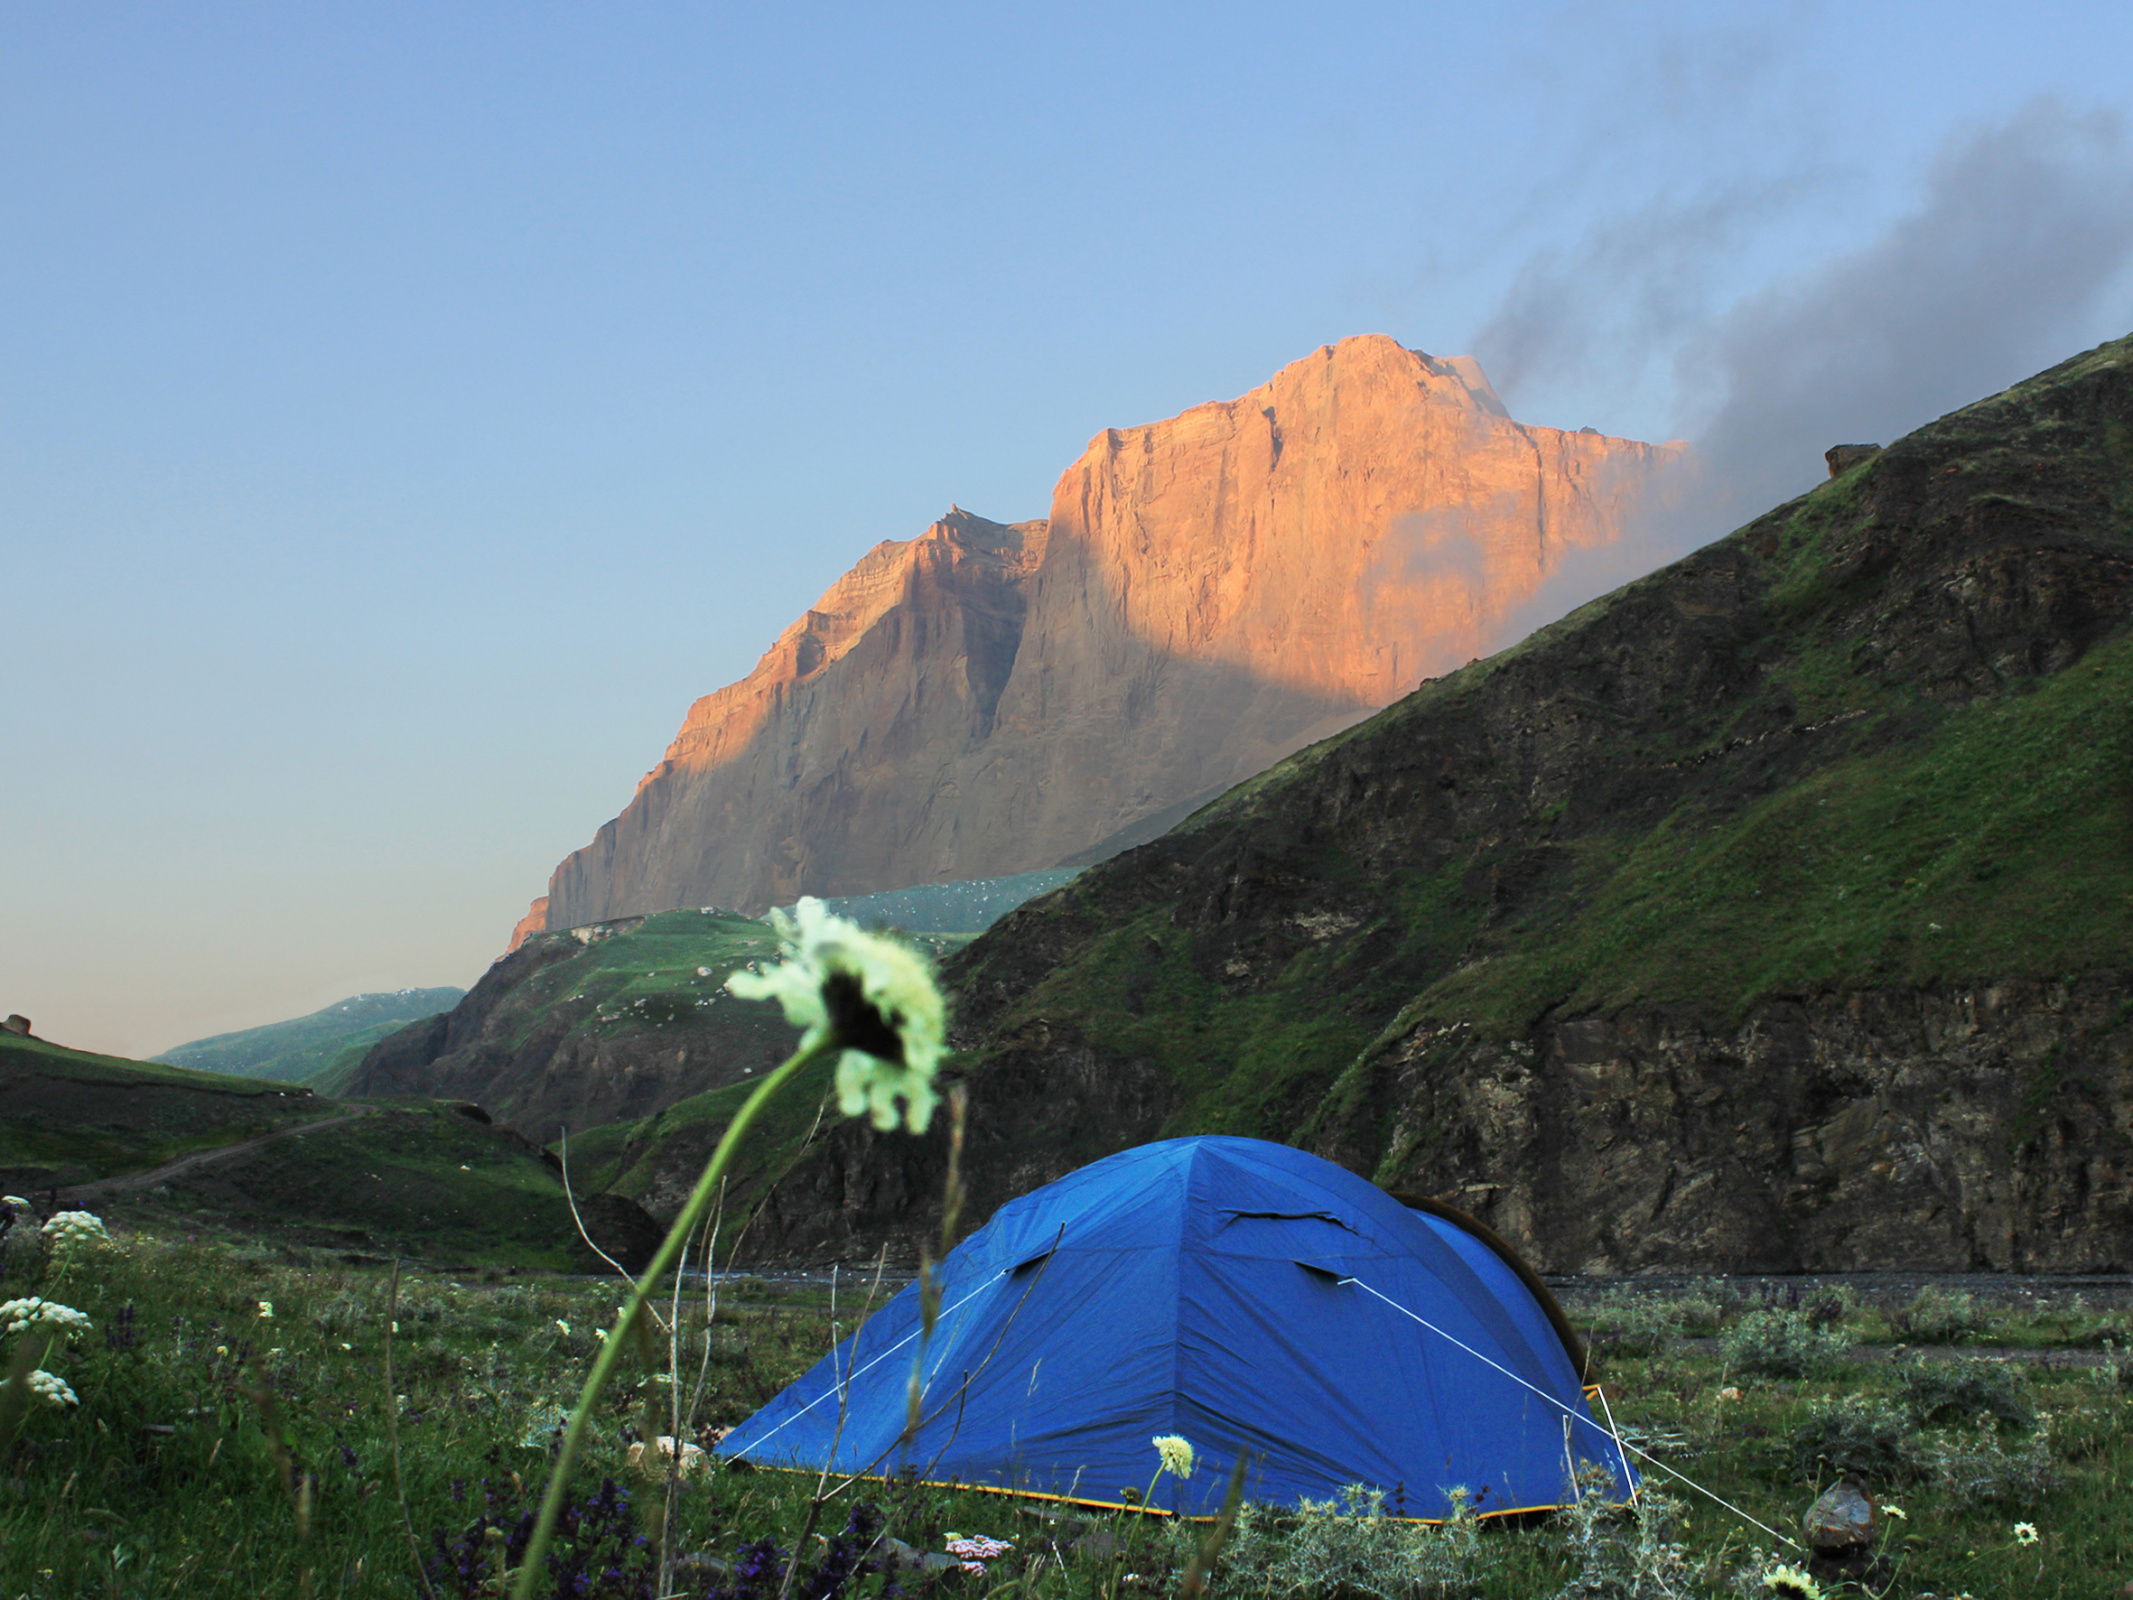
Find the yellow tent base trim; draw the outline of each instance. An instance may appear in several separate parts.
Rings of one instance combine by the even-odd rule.
[[[1144,1516],[1198,1523],[1212,1523],[1220,1519],[1217,1515],[1186,1516],[1156,1507],[1146,1507],[1126,1503],[969,1483],[919,1480],[918,1486],[1067,1505],[1096,1510],[1134,1512]],[[1563,1510],[1561,1502],[1477,1512],[1476,1522]],[[820,1469],[803,1467],[763,1466],[749,1461],[749,1470],[804,1475],[816,1475]],[[1425,1526],[1443,1526],[1446,1518],[1388,1517],[1388,1521]],[[890,1484],[904,1482],[900,1478],[878,1474],[849,1475],[856,1481]]]

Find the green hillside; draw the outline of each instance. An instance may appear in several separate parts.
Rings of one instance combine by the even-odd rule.
[[[350,1050],[359,1053],[412,1021],[450,1010],[465,994],[460,988],[445,987],[360,994],[300,1018],[192,1041],[163,1052],[151,1059],[174,1066],[288,1082],[309,1082],[345,1061]],[[317,1086],[332,1093],[331,1086],[321,1083]]]
[[[528,1143],[440,1106],[398,1106],[312,1133],[299,1133],[178,1177],[143,1200],[150,1210],[195,1222],[212,1222],[232,1231],[425,1259],[563,1270],[576,1263],[575,1230],[557,1174]]]
[[[325,1115],[329,1108],[306,1088],[282,1086],[252,1078],[211,1074],[77,1051],[30,1038],[0,1033],[0,1176],[16,1193],[145,1170],[192,1151],[213,1148]]]

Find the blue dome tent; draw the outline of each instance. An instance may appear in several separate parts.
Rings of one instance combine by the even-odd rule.
[[[1241,1138],[1195,1137],[1142,1146],[1095,1163],[1005,1206],[940,1265],[941,1314],[930,1340],[921,1338],[918,1286],[907,1287],[828,1357],[722,1440],[718,1452],[761,1466],[895,1474],[1113,1505],[1155,1470],[1154,1435],[1184,1435],[1203,1464],[1189,1482],[1164,1475],[1153,1503],[1181,1515],[1216,1511],[1238,1452],[1248,1454],[1247,1497],[1283,1504],[1331,1497],[1351,1482],[1382,1489],[1394,1514],[1440,1517],[1455,1486],[1470,1490],[1482,1515],[1555,1507],[1569,1497],[1572,1473],[1596,1465],[1625,1497],[1637,1481],[1619,1447],[1589,1414],[1570,1335],[1543,1286],[1486,1231],[1411,1206],[1336,1165],[1286,1146]],[[922,1426],[902,1446],[913,1361],[923,1352]]]

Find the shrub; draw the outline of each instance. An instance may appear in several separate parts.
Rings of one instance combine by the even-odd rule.
[[[1816,1327],[1802,1311],[1770,1309],[1749,1313],[1728,1333],[1725,1349],[1728,1366],[1744,1373],[1775,1377],[1800,1378],[1834,1369],[1846,1361],[1850,1341],[1840,1329]]]
[[[2040,1425],[2016,1451],[2004,1449],[1996,1429],[1988,1422],[1969,1433],[1957,1433],[1935,1440],[1925,1454],[1925,1465],[1935,1483],[1951,1495],[1966,1501],[1983,1501],[2016,1506],[2034,1505],[2051,1493],[2062,1481],[2048,1446],[2048,1428]]]
[[[1902,1407],[1879,1397],[1853,1395],[1816,1401],[1789,1440],[1790,1463],[1799,1479],[1813,1484],[1835,1473],[1854,1472],[1870,1482],[1891,1483],[1915,1476],[1920,1469],[1920,1455],[1912,1439],[1912,1421]]]
[[[2023,1431],[2034,1425],[2037,1417],[2022,1396],[2023,1377],[2010,1363],[1979,1359],[1956,1361],[1909,1361],[1901,1365],[1898,1392],[1903,1404],[1918,1422],[1967,1422],[1984,1415],[2001,1424]]]
[[[2105,1387],[2133,1392],[2133,1348],[2121,1348],[2110,1340],[2105,1340],[2102,1347],[2103,1359],[2097,1368],[2093,1369],[2092,1378]]]
[[[1919,1344],[1941,1345],[1954,1344],[1983,1332],[1989,1324],[1988,1314],[1968,1292],[1950,1293],[1928,1286],[1920,1289],[1908,1304],[1888,1316],[1891,1329],[1900,1339]]]
[[[1649,1293],[1615,1291],[1602,1298],[1592,1309],[1590,1343],[1596,1353],[1616,1353],[1626,1355],[1650,1355],[1681,1330],[1684,1320],[1680,1302]]]
[[[1265,1509],[1246,1504],[1216,1566],[1218,1592],[1289,1597],[1364,1597],[1368,1600],[1431,1600],[1474,1593],[1479,1582],[1481,1547],[1476,1519],[1462,1491],[1454,1491],[1452,1515],[1437,1527],[1388,1516],[1383,1492],[1351,1484],[1335,1501],[1304,1501],[1281,1537]],[[1173,1522],[1163,1528],[1173,1565],[1183,1569],[1206,1530],[1191,1523]]]
[[[1688,1337],[1715,1337],[1741,1309],[1739,1298],[1724,1284],[1702,1279],[1674,1301],[1679,1321],[1679,1332]]]
[[[1579,1485],[1584,1492],[1563,1512],[1564,1540],[1579,1569],[1559,1593],[1559,1600],[1697,1600],[1708,1592],[1699,1565],[1692,1564],[1684,1547],[1673,1538],[1682,1509],[1680,1504],[1648,1485],[1632,1507],[1617,1506],[1609,1501],[1610,1481],[1602,1474],[1588,1474]]]

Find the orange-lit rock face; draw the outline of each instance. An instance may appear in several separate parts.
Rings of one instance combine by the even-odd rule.
[[[955,510],[916,541],[878,545],[777,641],[747,679],[695,703],[679,736],[623,814],[554,874],[546,920],[551,928],[688,904],[755,910],[807,893],[841,894],[1049,867],[1258,771],[1476,654],[1570,547],[1606,542],[1661,451],[1634,442],[1513,423],[1470,360],[1439,361],[1369,335],[1322,349],[1240,399],[1097,437],[1056,486],[1050,521],[1004,526]]]

